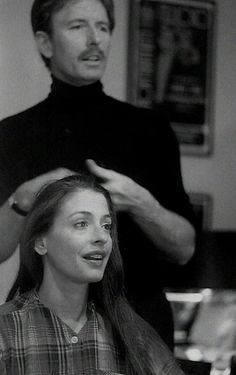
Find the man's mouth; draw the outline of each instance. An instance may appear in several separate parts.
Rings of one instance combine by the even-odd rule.
[[[100,61],[100,57],[96,55],[93,55],[88,57],[84,60],[95,61]]]
[[[88,63],[96,64],[100,63],[102,59],[101,58],[100,56],[96,55],[90,55],[92,56],[88,56],[84,58],[83,57],[83,61],[87,62]]]
[[[101,62],[104,58],[105,57],[103,51],[99,50],[96,48],[92,48],[89,50],[85,51],[80,55],[80,59],[83,61],[95,63]]]

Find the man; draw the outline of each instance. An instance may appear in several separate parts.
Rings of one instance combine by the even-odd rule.
[[[194,252],[194,235],[192,210],[182,184],[177,142],[168,124],[160,113],[135,107],[107,96],[104,92],[100,81],[106,66],[114,23],[113,0],[35,0],[32,10],[32,24],[38,49],[52,75],[52,89],[47,99],[35,106],[17,115],[2,121],[0,128],[0,176],[0,234],[1,238],[0,251],[1,261],[7,259],[15,250],[24,224],[25,218],[37,192],[46,182],[61,178],[72,173],[86,170],[95,175],[103,186],[109,190],[118,214],[120,241],[126,275],[126,288],[128,297],[138,312],[154,326],[171,347],[172,331],[167,310],[159,273],[161,266],[160,257],[183,265]],[[144,124],[138,127],[137,122]]]

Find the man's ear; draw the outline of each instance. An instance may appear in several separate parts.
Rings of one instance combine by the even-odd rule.
[[[34,248],[36,252],[40,255],[45,255],[47,253],[47,249],[46,242],[45,238],[41,238],[43,237],[39,238],[35,241],[35,245]]]
[[[35,38],[38,50],[39,50],[40,54],[49,59],[51,58],[53,54],[52,50],[52,46],[50,38],[48,34],[49,33],[47,33],[43,31],[37,31],[35,34]]]

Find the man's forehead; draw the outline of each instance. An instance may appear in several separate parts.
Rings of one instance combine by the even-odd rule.
[[[99,0],[64,0],[62,4],[62,5],[61,9],[68,6],[75,5],[81,3],[99,3],[105,8],[103,1]]]
[[[89,10],[89,13],[93,13],[95,11],[96,13],[96,8],[91,8],[91,5],[96,4],[94,5],[99,4],[99,7],[102,7],[104,11],[104,13],[108,18],[107,10],[102,1],[98,0],[68,0],[63,2],[65,3],[56,11],[55,11],[54,15],[63,11],[65,12],[68,11],[68,14],[72,12],[73,14],[77,9],[77,13],[87,13]],[[73,10],[70,8],[73,7]]]

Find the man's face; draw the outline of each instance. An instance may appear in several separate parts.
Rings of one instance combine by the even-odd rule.
[[[48,37],[49,53],[49,57],[51,61],[51,71],[54,76],[70,84],[78,86],[89,84],[101,79],[104,73],[106,66],[109,51],[111,35],[108,17],[106,10],[99,0],[79,0],[70,2],[63,8],[52,16],[52,34]]]

